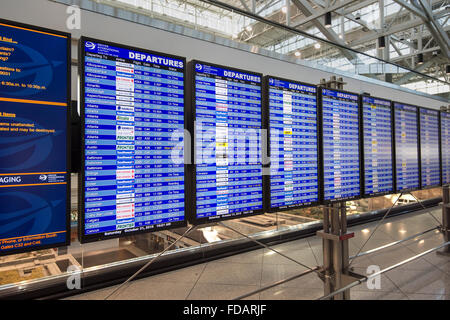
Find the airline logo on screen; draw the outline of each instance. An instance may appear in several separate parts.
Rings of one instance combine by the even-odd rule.
[[[85,46],[87,49],[94,50],[96,49],[96,47],[95,43],[88,41],[85,43]]]

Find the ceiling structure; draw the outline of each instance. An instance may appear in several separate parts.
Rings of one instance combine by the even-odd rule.
[[[415,90],[450,98],[450,0],[254,0],[96,0],[96,1],[157,17],[178,24],[185,25],[198,30],[301,59],[387,81]]]

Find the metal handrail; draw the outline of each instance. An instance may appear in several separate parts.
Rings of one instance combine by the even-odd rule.
[[[392,266],[386,268],[380,271],[364,277],[351,283],[350,284],[331,293],[316,300],[326,300],[331,298],[352,288],[353,287],[363,283],[384,273],[392,270],[410,262],[437,250],[450,244],[450,240],[434,248],[428,250],[412,257],[402,261]]]

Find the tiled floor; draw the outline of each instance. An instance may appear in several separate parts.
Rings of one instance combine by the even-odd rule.
[[[266,285],[301,273],[305,268],[266,249],[261,249],[199,265],[131,282],[110,298],[113,299],[218,299],[223,300],[232,299],[255,290]],[[441,299],[450,300],[450,257],[439,255],[434,252],[381,275],[381,285],[379,289],[369,289],[366,283],[353,288],[351,292],[351,299],[389,300],[412,299]],[[365,274],[369,265],[377,265],[382,269],[443,243],[443,236],[438,232],[433,231],[417,239],[408,241],[373,254],[355,259],[352,265],[356,273]],[[420,212],[388,219],[384,222],[364,248],[364,251],[407,237],[436,226],[436,222],[429,213]],[[323,295],[323,285],[320,279],[313,273],[249,297],[248,299],[317,299]],[[317,236],[274,246],[277,250],[293,258],[310,267],[315,267],[322,262],[321,241]],[[363,243],[367,240],[378,222],[374,222],[350,228],[357,235],[350,242],[350,255],[356,254]],[[103,299],[116,287],[112,287],[75,296],[68,299]],[[440,221],[441,211],[436,209],[432,214]]]

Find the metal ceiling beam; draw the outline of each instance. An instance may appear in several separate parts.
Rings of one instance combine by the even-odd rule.
[[[332,30],[325,27],[321,22],[316,19],[311,21],[320,31],[327,39],[333,42],[338,43],[341,45],[346,46],[346,43],[340,39],[338,35]],[[299,10],[303,12],[305,16],[312,16],[315,12],[311,5],[305,0],[292,0],[292,2]],[[352,63],[357,59],[357,55],[353,52],[340,48],[343,55]]]
[[[396,79],[395,84],[401,85],[407,83],[412,77],[417,76],[417,73],[414,73],[410,72],[408,73],[397,80]],[[431,59],[421,65],[415,69],[415,71],[420,73],[421,72],[427,68],[433,65],[436,61],[435,57],[434,59]]]
[[[295,27],[297,27],[307,23],[324,15],[329,12],[332,12],[342,8],[352,3],[358,1],[356,0],[347,0],[345,1],[341,1],[338,3],[334,5],[328,7],[322,10],[318,11],[304,19],[295,25]]]
[[[244,0],[239,0],[240,2],[247,11],[252,12],[252,11],[249,7]]]
[[[450,41],[446,33],[438,21],[434,19],[434,17],[431,6],[427,1],[423,0],[418,0],[418,2],[425,12],[426,18],[424,22],[428,28],[435,38],[442,50],[450,60]]]
[[[405,1],[401,0],[392,0],[398,4],[424,20],[427,19],[426,15],[421,11],[417,8],[411,4]]]
[[[424,49],[413,53],[403,54],[402,56],[393,58],[392,57],[391,62],[403,61],[402,60],[417,56],[417,54],[422,53],[428,53],[439,50],[441,48],[439,47],[431,47],[433,48]]]
[[[363,44],[367,42],[376,40],[379,37],[393,34],[419,26],[423,24],[423,20],[422,22],[421,19],[416,18],[407,22],[391,27],[390,30],[384,32],[378,33],[380,32],[372,32],[366,36],[362,37],[357,40],[350,43],[351,47]]]

